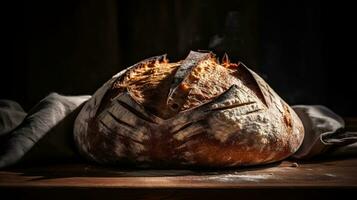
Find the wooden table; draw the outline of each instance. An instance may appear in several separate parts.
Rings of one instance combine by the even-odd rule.
[[[279,199],[305,199],[309,197],[317,199],[335,199],[345,194],[349,194],[357,191],[357,158],[338,160],[322,160],[306,163],[295,163],[291,160],[260,167],[235,169],[219,171],[215,170],[198,171],[194,170],[128,170],[102,167],[86,164],[66,164],[35,167],[30,167],[26,169],[9,169],[0,171],[0,195],[11,195],[17,199],[25,199],[43,197],[53,199],[62,199],[70,197],[78,199],[96,199],[100,198],[111,199],[194,199],[226,199],[234,197],[233,199],[241,198],[256,199],[268,197],[273,197]]]
[[[282,199],[286,200],[297,199],[303,200],[308,199],[330,199],[339,200],[346,196],[357,194],[357,157],[331,160],[316,160],[312,162],[303,162],[285,161],[265,166],[223,170],[142,170],[110,168],[81,163],[73,164],[41,165],[40,167],[12,168],[0,171],[0,198],[7,197],[14,199],[48,199],[52,200],[59,199],[63,200],[72,199],[101,199],[105,200],[112,199],[193,199],[197,200],[216,199]],[[357,118],[345,118],[347,130],[357,131]]]

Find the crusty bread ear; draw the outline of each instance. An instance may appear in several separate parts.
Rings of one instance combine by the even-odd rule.
[[[129,163],[139,166],[181,167],[187,166],[225,167],[262,164],[281,160],[293,154],[298,148],[303,140],[304,130],[301,121],[290,107],[270,88],[266,82],[242,63],[230,63],[226,56],[220,65],[212,53],[191,52],[185,60],[170,64],[163,55],[142,61],[117,75],[102,86],[86,104],[76,119],[75,128],[75,139],[80,152],[90,159],[100,163],[111,164],[125,164]]]

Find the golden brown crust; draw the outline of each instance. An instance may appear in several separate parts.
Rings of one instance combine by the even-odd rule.
[[[124,74],[122,79],[115,81],[112,88],[114,90],[124,91],[126,90],[130,92],[130,93],[137,102],[141,104],[145,107],[153,114],[163,118],[167,118],[167,113],[165,109],[166,108],[165,104],[166,104],[165,96],[167,96],[169,91],[169,85],[172,81],[174,74],[180,65],[179,63],[169,63],[165,60],[160,62],[156,61],[142,64],[135,67]]]
[[[81,153],[90,159],[102,163],[114,164],[119,163],[133,163],[139,166],[168,166],[172,167],[187,166],[228,167],[269,163],[283,159],[295,152],[301,144],[304,134],[302,125],[300,120],[294,112],[259,76],[242,64],[230,63],[227,57],[223,58],[223,63],[219,64],[212,53],[191,52],[185,60],[175,63],[170,63],[163,57],[156,57],[140,62],[112,79],[96,92],[91,100],[86,104],[77,118],[75,126],[75,139]]]

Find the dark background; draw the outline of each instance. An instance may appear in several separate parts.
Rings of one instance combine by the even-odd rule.
[[[68,95],[91,94],[115,73],[147,57],[167,53],[170,60],[176,61],[185,57],[190,50],[205,49],[213,50],[219,57],[226,51],[233,61],[242,61],[257,72],[290,104],[324,104],[343,116],[357,116],[356,99],[356,77],[354,73],[356,53],[355,48],[355,21],[354,6],[342,1],[260,1],[256,0],[182,1],[165,0],[153,1],[136,0],[128,1],[101,1],[85,0],[55,1],[19,1],[1,4],[2,34],[1,45],[3,49],[0,76],[0,98],[14,99],[28,109],[52,91]]]

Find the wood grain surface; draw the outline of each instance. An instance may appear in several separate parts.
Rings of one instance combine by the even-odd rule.
[[[85,164],[63,164],[21,168],[13,168],[0,171],[0,198],[7,197],[14,199],[61,199],[87,199],[166,199],[250,199],[283,199],[296,200],[307,199],[336,199],[355,194],[357,187],[357,158],[339,160],[322,160],[306,163],[289,161],[258,167],[254,167],[225,170],[141,170],[110,168]]]
[[[223,170],[136,170],[109,168],[85,164],[66,164],[35,167],[22,168],[4,170],[0,171],[0,187],[7,188],[11,187],[54,188],[58,187],[67,188],[153,188],[159,189],[168,188],[211,188],[215,189],[224,188],[250,188],[254,189],[261,188],[357,188],[357,158],[352,159],[338,160],[329,160],[306,163],[297,163],[290,161],[285,161],[280,163],[258,167]]]

